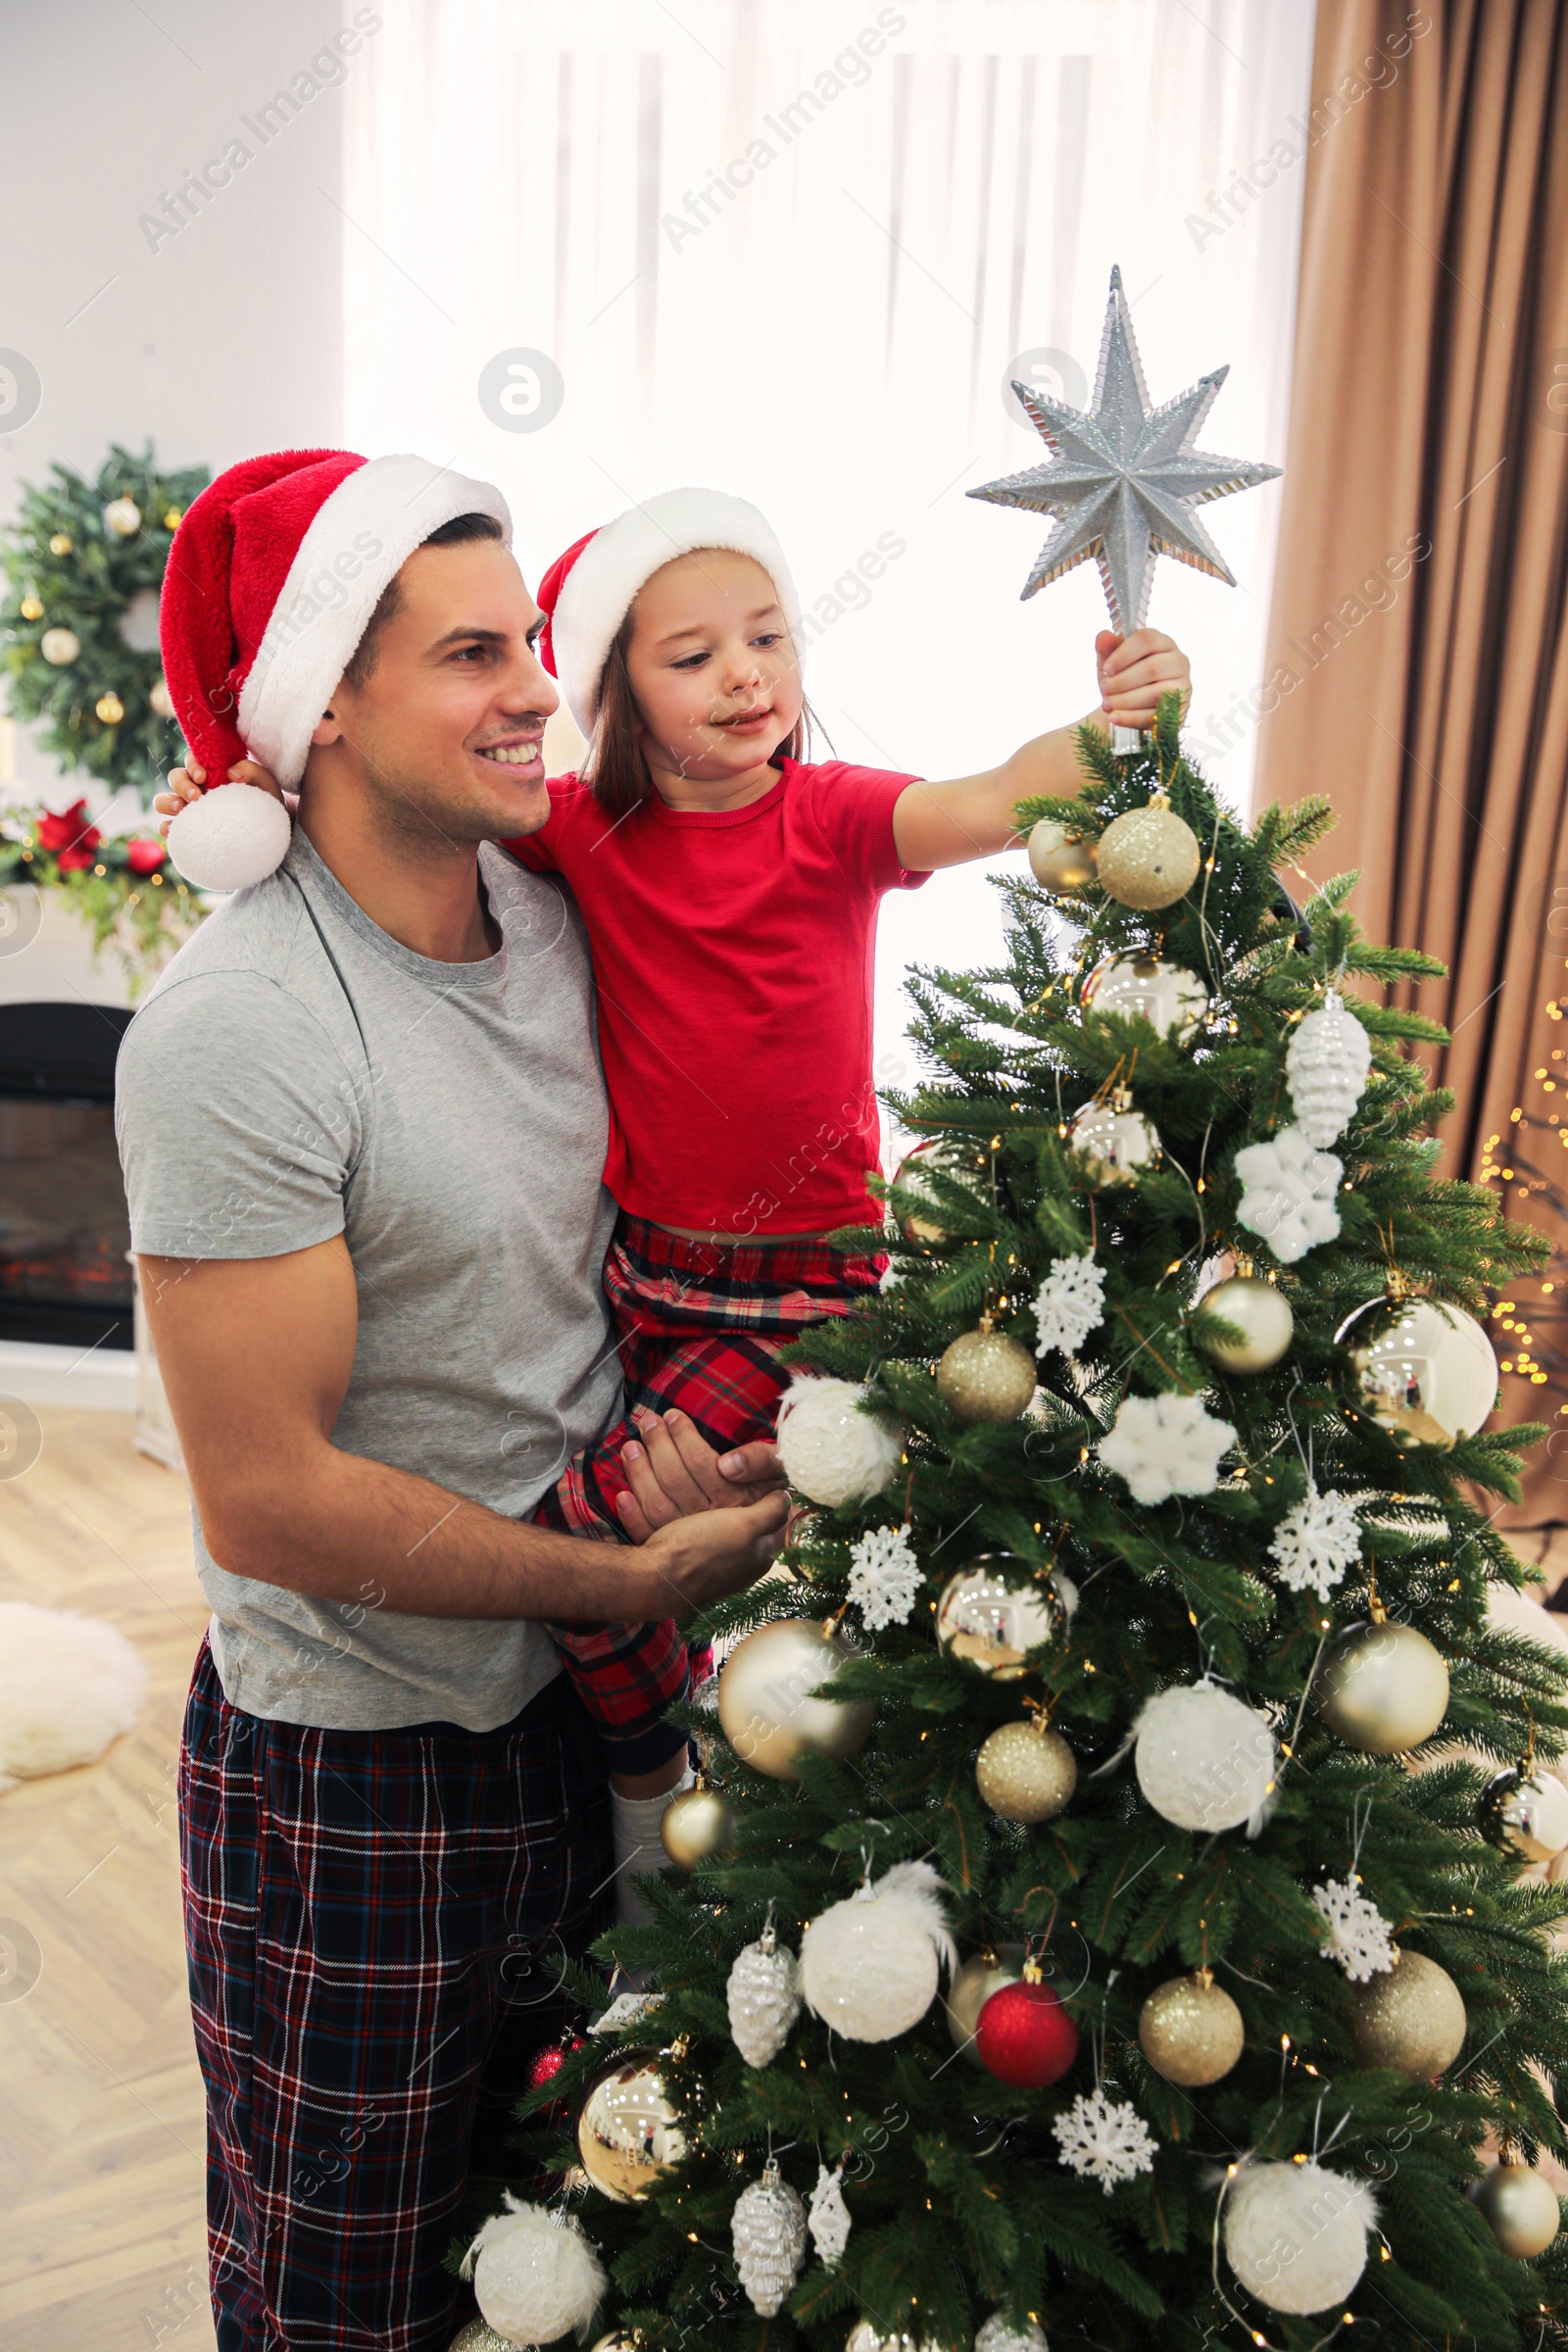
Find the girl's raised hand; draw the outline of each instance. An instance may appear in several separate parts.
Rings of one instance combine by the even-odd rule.
[[[169,790],[155,797],[154,809],[164,818],[159,831],[167,838],[171,821],[186,806],[200,798],[207,772],[198,766],[176,768],[168,773]],[[249,759],[232,764],[227,771],[227,781],[250,784],[267,791],[281,802],[284,798],[282,790],[269,771]]]
[[[1096,640],[1097,666],[1103,713],[1110,724],[1145,730],[1154,724],[1159,697],[1173,690],[1180,692],[1183,717],[1191,702],[1192,684],[1189,660],[1169,636],[1145,628],[1124,637],[1108,629],[1099,633]]]

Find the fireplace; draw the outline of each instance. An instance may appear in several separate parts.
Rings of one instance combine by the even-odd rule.
[[[133,1290],[127,1211],[114,1135],[114,1064],[130,1013],[114,1007],[68,1003],[0,1004],[0,1340],[129,1350],[133,1346]]]

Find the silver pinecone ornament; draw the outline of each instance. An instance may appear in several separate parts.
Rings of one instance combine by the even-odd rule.
[[[1325,1151],[1340,1136],[1354,1111],[1366,1085],[1372,1050],[1365,1028],[1347,1008],[1338,992],[1329,990],[1323,1006],[1300,1021],[1286,1056],[1287,1082],[1298,1125],[1314,1148]]]
[[[733,2253],[740,2280],[759,2315],[770,2318],[777,2314],[803,2267],[807,2240],[807,2211],[798,2193],[781,2179],[776,2161],[769,2157],[761,2179],[744,2191],[736,2203],[732,2223]]]
[[[796,1956],[785,1946],[779,1945],[770,1919],[760,1938],[745,1947],[734,1961],[727,1984],[727,2001],[732,2037],[746,2064],[758,2068],[767,2065],[783,2046],[802,2007]]]
[[[851,2220],[843,2192],[841,2172],[820,2164],[818,2179],[809,2203],[808,2224],[811,2240],[824,2267],[830,2271],[836,2270],[841,2262],[851,2230]]]

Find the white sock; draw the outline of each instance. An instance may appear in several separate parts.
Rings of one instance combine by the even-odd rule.
[[[659,1834],[662,1814],[675,1795],[692,1787],[696,1778],[689,1761],[680,1780],[669,1789],[642,1798],[627,1797],[612,1788],[611,1796],[617,1893],[617,1923],[632,1925],[648,1924],[654,1916],[631,1882],[632,1874],[657,1870],[667,1861]]]

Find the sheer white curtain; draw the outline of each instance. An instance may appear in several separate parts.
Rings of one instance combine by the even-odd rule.
[[[965,500],[964,489],[1047,455],[1003,389],[1020,354],[1038,382],[1079,400],[1093,379],[1110,267],[1120,263],[1154,402],[1224,362],[1233,369],[1200,439],[1209,449],[1280,462],[1285,445],[1313,10],[1308,0],[429,0],[391,12],[352,83],[344,184],[348,438],[366,450],[409,448],[500,480],[514,504],[524,569],[534,578],[564,545],[634,499],[681,482],[712,482],[755,498],[785,539],[812,623],[808,689],[839,756],[929,774],[963,773],[1094,703],[1093,637],[1105,612],[1092,564],[1023,606],[1018,595],[1045,522]],[[1204,511],[1240,588],[1162,564],[1150,616],[1191,651],[1197,683],[1193,729],[1224,790],[1245,801],[1252,757],[1243,697],[1259,679],[1279,492],[1271,484]],[[1001,934],[982,869],[966,869],[887,904],[878,960],[882,1073],[906,1067],[901,978],[906,961],[984,961]],[[555,415],[549,369],[500,355],[540,353],[561,375]]]

